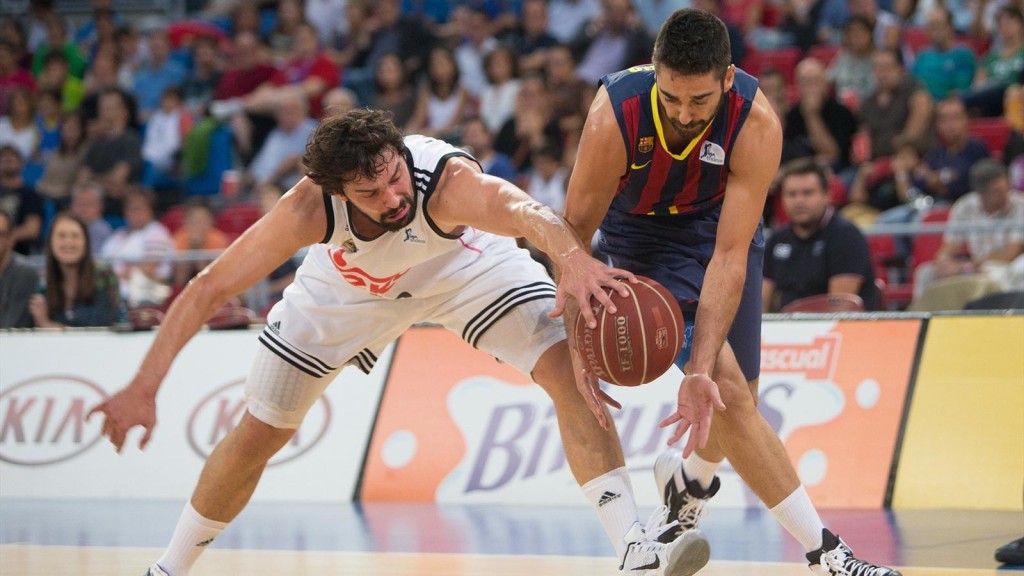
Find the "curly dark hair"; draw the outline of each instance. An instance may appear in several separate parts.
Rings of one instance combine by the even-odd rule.
[[[664,66],[678,73],[687,76],[714,73],[717,79],[723,79],[727,69],[731,63],[731,47],[727,28],[722,21],[710,13],[696,9],[680,9],[671,15],[662,26],[656,39],[651,61],[657,66]]]
[[[344,194],[344,184],[360,179],[374,179],[384,171],[394,152],[404,156],[406,150],[401,132],[394,124],[390,112],[361,108],[339,116],[324,119],[309,138],[302,161],[307,170],[307,176],[329,194]]]

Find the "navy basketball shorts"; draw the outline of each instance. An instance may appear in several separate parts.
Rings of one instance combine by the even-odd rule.
[[[685,343],[675,362],[681,368],[689,360],[693,338],[696,312],[707,267],[714,251],[720,208],[693,216],[614,216],[611,212],[602,225],[599,249],[610,257],[611,265],[654,279],[670,290],[679,303],[686,321]],[[749,248],[746,277],[740,302],[727,339],[736,356],[745,378],[749,381],[758,379],[760,364],[762,297],[762,270],[765,241],[760,223]]]

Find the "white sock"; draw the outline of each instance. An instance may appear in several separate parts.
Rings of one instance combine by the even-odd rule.
[[[638,514],[630,478],[625,467],[620,467],[604,474],[588,482],[581,487],[585,496],[594,509],[616,551],[617,558],[621,559],[626,549],[626,543],[622,540],[634,523],[638,521]]]
[[[722,462],[712,462],[703,459],[694,451],[683,461],[683,467],[686,477],[691,480],[697,480],[702,488],[706,491],[711,485],[715,475]]]
[[[819,549],[822,544],[822,536],[823,524],[816,510],[810,500],[802,484],[781,502],[770,510],[783,527],[809,552]]]
[[[170,542],[163,555],[156,563],[171,576],[188,576],[190,569],[203,551],[226,527],[227,523],[210,520],[203,517],[193,508],[192,504],[188,501],[180,517]]]

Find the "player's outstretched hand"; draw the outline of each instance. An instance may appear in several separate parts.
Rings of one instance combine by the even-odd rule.
[[[583,366],[585,365],[575,345],[570,345],[576,385],[579,392],[598,421],[599,425],[606,430],[610,430],[610,424],[604,403],[617,409],[621,409],[621,404],[601,389],[599,380]]]
[[[136,386],[129,385],[89,411],[87,419],[91,418],[95,413],[101,413],[104,418],[102,429],[103,435],[107,437],[118,453],[122,450],[128,431],[137,426],[142,426],[145,432],[139,443],[140,449],[144,449],[150,440],[156,421],[155,395]]]
[[[587,325],[594,329],[597,325],[592,305],[592,298],[605,307],[609,312],[614,313],[616,308],[605,290],[609,288],[617,289],[622,296],[628,296],[629,292],[622,282],[638,283],[634,274],[628,271],[610,267],[581,250],[575,250],[561,261],[560,274],[556,294],[555,308],[547,315],[553,318],[564,314],[569,298],[575,300]],[[575,319],[567,314],[565,318],[567,324]]]
[[[676,411],[661,421],[659,427],[665,427],[677,424],[676,430],[668,441],[669,446],[679,441],[689,428],[690,434],[683,452],[684,458],[689,456],[695,447],[703,448],[707,445],[714,409],[725,410],[726,406],[721,400],[717,384],[706,374],[694,374],[685,376],[680,386]]]

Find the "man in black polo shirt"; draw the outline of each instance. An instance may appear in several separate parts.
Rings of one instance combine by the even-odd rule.
[[[866,240],[858,228],[838,215],[830,204],[827,176],[823,168],[812,159],[802,158],[785,165],[778,185],[783,209],[789,219],[788,224],[775,230],[766,246],[763,275],[763,308],[765,312],[775,311],[797,299],[820,294],[852,294],[860,296],[867,310],[878,310],[879,294],[874,284],[875,278]]]

